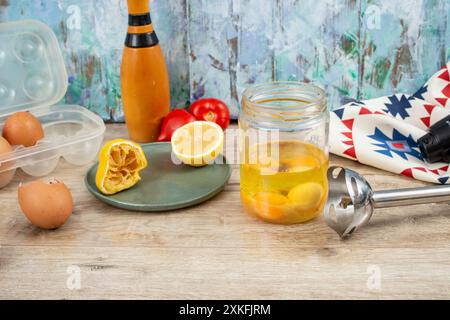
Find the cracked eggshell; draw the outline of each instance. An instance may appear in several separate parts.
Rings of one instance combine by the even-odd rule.
[[[41,180],[37,180],[27,184],[19,186],[18,193],[20,207],[25,215],[30,221],[31,223],[40,228],[49,230],[53,230],[58,228],[65,224],[73,212],[73,200],[71,192],[64,183],[54,180],[47,182]]]

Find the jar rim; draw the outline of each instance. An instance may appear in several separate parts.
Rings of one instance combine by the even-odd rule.
[[[326,95],[325,91],[321,88],[313,84],[309,83],[294,81],[276,81],[263,84],[253,85],[245,90],[242,97],[242,113],[255,116],[259,118],[275,118],[282,121],[293,121],[302,122],[312,120],[321,116],[328,111]]]
[[[281,88],[286,89],[293,92],[295,91],[303,94],[310,95],[304,98],[308,98],[308,103],[303,104],[302,107],[304,107],[312,104],[316,105],[320,105],[325,104],[326,94],[324,90],[316,85],[310,83],[295,81],[275,81],[262,84],[258,84],[248,87],[243,93],[243,98],[247,99],[247,102],[263,107],[272,107],[265,102],[257,102],[253,100],[255,95],[263,93],[272,89]],[[282,109],[278,106],[275,107]],[[272,91],[275,95],[276,93]]]

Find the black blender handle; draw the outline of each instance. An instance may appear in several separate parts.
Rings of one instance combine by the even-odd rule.
[[[450,115],[435,124],[431,127],[429,133],[423,137],[418,140],[419,147],[424,158],[427,162],[432,163],[443,162],[450,163]]]

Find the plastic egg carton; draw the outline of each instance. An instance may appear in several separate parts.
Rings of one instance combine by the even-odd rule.
[[[7,118],[16,112],[23,111],[28,111],[38,118],[44,128],[45,138],[32,147],[15,146],[12,153],[0,155],[0,189],[8,184],[12,178],[16,169],[20,168],[28,174],[34,176],[44,176],[50,174],[56,167],[61,157],[74,165],[85,165],[95,160],[102,143],[106,127],[101,118],[83,107],[74,105],[54,105],[63,98],[67,90],[68,79],[62,56],[56,36],[49,27],[38,21],[27,20],[16,22],[0,24],[0,128],[1,132]]]

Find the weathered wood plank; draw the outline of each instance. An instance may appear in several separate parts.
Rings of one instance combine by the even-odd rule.
[[[358,89],[357,77],[358,73],[358,57],[357,53],[359,26],[358,22],[359,12],[358,1],[348,1],[280,0],[279,19],[279,31],[276,35],[275,46],[276,52],[277,80],[287,80],[312,81],[328,89],[329,104],[332,109],[343,104],[348,97],[356,97]]]
[[[190,95],[189,74],[188,34],[186,26],[188,25],[187,16],[187,4],[188,0],[162,1],[152,0],[151,3],[152,16],[155,28],[160,39],[160,43],[166,57],[166,61],[168,66],[170,76],[171,88],[171,100],[173,108],[185,107],[189,100]]]
[[[105,0],[89,1],[62,0],[57,2],[31,1],[17,0],[2,4],[3,20],[34,19],[42,20],[50,26],[57,34],[65,57],[70,83],[65,102],[83,105],[94,111],[108,121],[123,121],[123,115],[120,90],[120,73],[121,55],[127,24],[126,1]],[[171,85],[172,105],[176,107],[185,105],[189,97],[188,67],[186,20],[186,0],[175,1],[152,1],[152,17],[154,21],[156,30],[164,50],[171,77]]]
[[[338,106],[350,98],[369,98],[400,91],[413,92],[450,58],[450,3],[445,0],[398,0],[392,1],[370,0],[286,0],[266,1],[244,0],[194,0],[156,1],[152,0],[153,18],[167,58],[171,76],[173,107],[182,107],[190,100],[205,96],[215,96],[224,100],[231,106],[233,115],[237,115],[240,97],[243,90],[251,84],[276,80],[300,80],[313,81],[327,87],[331,108]],[[107,120],[120,121],[124,119],[121,105],[119,72],[122,46],[126,25],[125,1],[108,0],[88,1],[61,0],[57,2],[30,1],[20,0],[12,1],[2,0],[0,4],[0,17],[1,21],[28,18],[37,18],[49,24],[56,32],[63,47],[71,82],[66,101],[87,106]]]
[[[32,227],[19,210],[16,193],[18,184],[33,179],[20,172],[14,182],[0,192],[0,299],[24,298],[87,299],[100,298],[172,299],[193,298],[241,299],[386,298],[439,298],[448,299],[450,258],[450,214],[447,205],[441,204],[378,210],[369,226],[355,235],[352,240],[343,242],[326,226],[322,218],[306,224],[286,227],[266,224],[249,217],[243,212],[239,199],[239,171],[236,165],[230,183],[222,194],[201,206],[169,213],[157,214],[129,212],[112,208],[101,203],[88,193],[82,181],[88,167],[74,167],[62,162],[52,175],[64,181],[72,190],[76,204],[74,214],[64,227],[56,231],[42,231]],[[366,176],[375,189],[414,187],[423,186],[421,182],[371,168],[333,156],[330,163],[352,168]],[[72,266],[78,267],[81,274],[81,289],[72,291],[65,285],[70,276],[67,269]],[[124,125],[108,125],[106,139],[126,136]],[[380,289],[366,286],[374,268],[380,272]]]
[[[275,77],[275,54],[273,44],[276,37],[276,21],[273,16],[276,3],[275,1],[241,0],[239,3],[239,51],[238,80],[238,91],[240,96],[244,90],[255,83],[264,83],[276,80]]]
[[[361,98],[371,98],[396,92],[412,93],[419,88],[438,70],[443,66],[450,57],[446,51],[446,40],[447,18],[450,8],[449,2],[444,0],[419,0],[397,1],[362,0],[362,18],[361,49],[360,53],[361,61],[360,85],[361,89]]]
[[[236,106],[236,95],[233,90],[236,77],[235,73],[232,69],[236,64],[237,49],[236,42],[236,31],[235,26],[232,21],[234,9],[232,1],[211,0],[189,0],[189,9],[188,13],[189,23],[188,29],[189,37],[190,75],[191,95],[191,99],[194,100],[204,97],[220,97],[228,104]]]
[[[68,103],[80,104],[94,110],[106,120],[123,120],[123,114],[120,105],[120,81],[119,74],[123,41],[118,40],[126,34],[126,9],[117,5],[116,10],[110,11],[111,3],[107,0],[102,0],[93,2],[87,1],[81,4],[77,1],[59,1],[57,5],[53,2],[31,1],[11,1],[8,10],[8,20],[27,19],[36,19],[44,21],[57,33],[65,57],[70,86],[66,99]]]
[[[366,248],[306,249],[266,248],[262,246],[255,248],[231,248],[220,250],[220,255],[217,248],[106,248],[91,247],[87,248],[53,248],[37,246],[8,246],[0,248],[2,263],[0,267],[0,299],[237,299],[384,299],[448,299],[448,271],[450,264],[447,258],[450,250],[444,247],[419,250],[398,248],[388,250],[372,250],[368,252]],[[72,269],[80,272],[80,290],[70,290],[66,283],[70,280]],[[380,279],[379,287],[370,285],[371,270],[379,271]],[[269,236],[263,243],[271,240]]]

